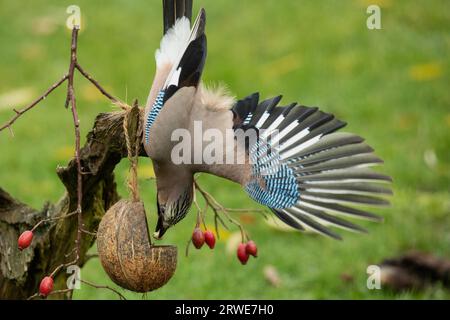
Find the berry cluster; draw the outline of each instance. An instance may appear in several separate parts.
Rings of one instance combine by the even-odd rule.
[[[237,256],[240,262],[244,265],[246,264],[251,254],[253,257],[257,257],[257,247],[254,241],[251,240],[246,243],[240,243],[237,250]]]
[[[203,231],[198,227],[196,227],[193,232],[192,237],[192,242],[196,249],[200,249],[205,242],[212,250],[214,248],[216,240],[213,232],[209,230]],[[240,262],[244,265],[246,264],[248,260],[250,255],[257,258],[257,247],[254,241],[251,240],[246,243],[240,243],[237,250],[237,256]]]
[[[216,242],[215,236],[213,232],[209,230],[204,231],[204,232],[198,227],[196,227],[193,232],[192,237],[192,243],[194,244],[195,248],[200,249],[203,245],[205,242],[212,250],[215,246],[215,242]]]

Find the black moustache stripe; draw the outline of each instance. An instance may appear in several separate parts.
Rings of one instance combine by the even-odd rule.
[[[177,223],[185,217],[190,207],[191,203],[192,196],[190,191],[185,191],[180,197],[174,205],[173,210],[174,213],[175,211],[175,215],[172,219],[171,224],[173,225]]]

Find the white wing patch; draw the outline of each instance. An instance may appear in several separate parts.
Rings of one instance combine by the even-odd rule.
[[[190,21],[185,17],[181,17],[183,18],[177,19],[173,27],[169,29],[162,39],[160,43],[160,47],[155,53],[155,57],[158,69],[164,65],[167,64],[175,65],[174,64],[178,63],[187,47],[189,43],[189,39],[191,34]]]
[[[179,82],[179,78],[181,73],[181,69],[179,66],[174,72],[170,74],[168,79],[167,80],[167,87],[171,86],[169,85],[173,85],[177,86]]]

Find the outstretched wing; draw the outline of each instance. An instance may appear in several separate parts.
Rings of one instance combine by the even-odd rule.
[[[342,218],[345,217],[360,218],[379,221],[380,217],[369,212],[360,206],[381,206],[390,204],[383,196],[392,194],[391,190],[382,184],[391,181],[390,177],[376,172],[368,168],[383,162],[373,152],[372,148],[365,143],[363,138],[350,133],[336,133],[347,124],[337,119],[331,114],[323,112],[316,107],[301,106],[295,103],[285,106],[277,106],[282,96],[276,97],[259,102],[259,95],[255,93],[235,103],[233,109],[233,129],[238,130],[257,130],[257,142],[245,145],[249,160],[248,169],[239,169],[229,165],[226,170],[240,170],[242,175],[246,170],[250,172],[243,186],[251,198],[260,203],[269,207],[282,221],[299,230],[311,230],[340,240],[339,235],[327,226],[332,226],[353,231],[364,232],[363,228]],[[232,172],[227,172],[221,176],[232,176]]]

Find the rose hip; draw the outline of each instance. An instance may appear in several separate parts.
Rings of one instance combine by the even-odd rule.
[[[40,284],[39,291],[41,295],[46,296],[50,294],[53,289],[53,280],[51,277],[47,276],[43,278]]]
[[[247,262],[249,258],[249,256],[247,252],[246,251],[246,244],[244,243],[240,243],[237,250],[237,256],[241,264],[245,265]]]
[[[18,246],[20,250],[22,250],[30,246],[31,243],[33,238],[33,232],[29,230],[25,231],[19,236],[18,241]]]
[[[257,247],[254,241],[250,240],[246,245],[246,253],[255,257],[257,257]]]
[[[192,241],[195,247],[195,248],[200,249],[203,245],[205,241],[205,237],[203,232],[202,232],[200,228],[199,229],[198,227],[194,229],[192,236]]]
[[[206,244],[210,247],[208,248],[213,249],[215,247],[215,243],[216,241],[215,236],[213,232],[209,230],[206,230],[204,233],[204,237]]]

